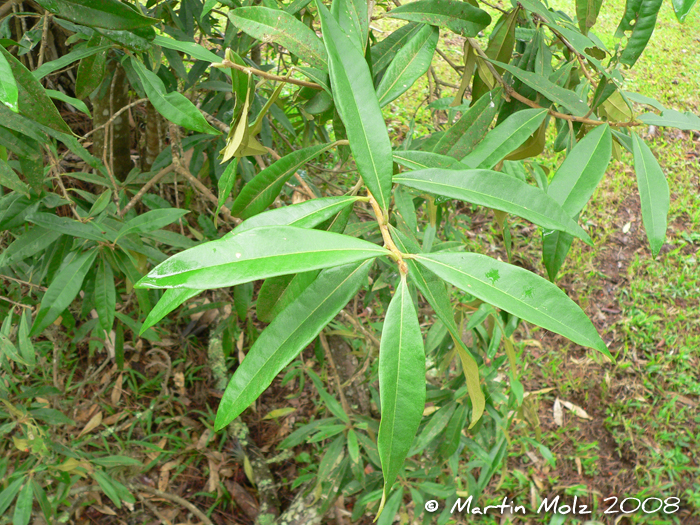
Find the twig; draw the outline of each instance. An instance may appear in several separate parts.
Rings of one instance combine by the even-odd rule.
[[[6,279],[17,283],[23,285],[31,287],[36,288],[41,291],[42,291],[46,292],[47,288],[42,286],[25,281],[12,277],[4,275],[0,275],[0,279]]]
[[[4,4],[0,6],[0,18],[4,17],[5,14],[13,9],[13,7],[21,0],[9,0],[4,3]]]
[[[214,64],[210,67],[221,68],[233,68],[247,73],[251,73],[257,76],[271,80],[293,84],[318,90],[323,90],[323,88],[318,84],[306,81],[281,76],[269,73],[258,69],[240,65],[236,63],[227,60],[223,60],[223,62]]]
[[[159,511],[155,505],[154,505],[144,497],[140,493],[136,492],[136,495],[141,502],[143,504],[163,523],[167,525],[172,525],[172,522]]]
[[[359,330],[369,339],[371,343],[375,345],[377,349],[380,347],[380,342],[375,335],[365,328],[355,317],[351,315],[345,310],[341,310],[340,314],[355,327]]]
[[[19,303],[12,300],[4,296],[0,296],[0,300],[2,300],[12,304],[16,306],[21,307],[27,309],[32,309],[32,306]]]
[[[212,115],[206,112],[200,108],[200,111],[208,122],[217,128],[224,133],[228,134],[230,131],[230,126],[229,126]]]
[[[597,83],[592,77],[590,73],[587,69],[584,62],[582,57],[577,51],[560,32],[553,28],[548,25],[547,26],[557,37],[569,50],[577,59],[580,65],[585,76],[593,86],[597,88]]]
[[[464,68],[453,63],[449,57],[443,52],[438,48],[436,48],[437,53],[458,73],[461,74]]]
[[[108,121],[94,129],[85,134],[80,140],[85,140],[88,136],[105,127],[109,125],[120,115],[124,112],[135,106],[145,102],[149,99],[144,98],[143,99],[139,99],[125,106],[113,114]]]
[[[408,274],[408,268],[403,259],[403,254],[394,243],[388,230],[388,216],[384,216],[381,209],[372,194],[368,190],[369,202],[372,207],[384,241],[385,248],[391,251],[393,257],[397,263],[400,271],[404,276]]]
[[[170,173],[175,169],[172,164],[162,169],[147,182],[134,196],[121,211],[119,214],[122,217],[136,204],[140,201],[144,194],[164,176],[169,173]]]
[[[47,12],[44,14],[44,18],[42,32],[42,38],[39,53],[37,67],[38,69],[43,64],[45,55],[47,42],[48,38],[48,29],[51,21],[51,17]]]
[[[178,504],[184,507],[194,514],[194,515],[206,525],[214,525],[210,518],[195,506],[186,500],[176,495],[164,492],[146,485],[138,483],[130,483],[129,486],[132,490],[146,492]]]

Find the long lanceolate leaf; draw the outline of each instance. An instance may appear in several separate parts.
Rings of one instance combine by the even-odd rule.
[[[425,404],[425,357],[421,332],[415,308],[404,275],[388,307],[381,338],[379,362],[379,378],[381,409],[381,419],[377,441],[384,480],[384,488],[380,512],[395,480],[399,473],[419,427]]]
[[[131,30],[139,28],[150,27],[159,20],[147,17],[124,3],[117,0],[102,0],[98,1],[92,0],[36,0],[41,6],[60,17],[82,25],[117,30]]]
[[[667,217],[670,204],[669,187],[665,176],[655,157],[649,148],[637,134],[632,132],[632,142],[634,163],[641,203],[643,223],[649,240],[652,252],[654,256],[658,254],[664,242],[667,226]]]
[[[279,194],[285,183],[294,173],[308,162],[333,146],[333,144],[311,146],[295,151],[278,160],[260,172],[248,183],[244,187],[232,205],[231,214],[241,218],[246,219],[261,212],[271,204]]]
[[[337,314],[356,293],[359,288],[365,283],[372,261],[366,261],[360,264],[347,265],[323,271],[318,277],[297,299],[284,309],[262,333],[234,374],[224,393],[216,416],[215,429],[221,430],[239,415],[268,387],[276,375],[296,357]]]
[[[485,399],[480,384],[478,365],[462,341],[460,333],[454,319],[454,312],[450,302],[444,282],[434,274],[411,259],[404,259],[409,269],[409,277],[434,310],[437,316],[447,328],[457,348],[462,364],[468,390],[472,405],[470,428],[475,425],[482,416],[485,406]],[[399,231],[390,226],[392,236],[399,249],[405,253],[420,253],[420,248],[417,243]]]
[[[615,35],[619,37],[623,36],[625,31],[633,30],[629,37],[628,42],[620,57],[620,62],[629,66],[633,66],[644,50],[653,32],[658,14],[663,0],[628,0],[626,4],[626,11],[618,27]]]
[[[387,211],[390,199],[392,170],[391,144],[373,84],[371,75],[365,59],[358,49],[353,45],[325,6],[318,0],[316,1],[321,21],[325,45],[328,53],[329,64],[334,100],[345,126],[353,155],[361,176],[370,191],[381,208]]]
[[[612,136],[609,126],[602,125],[587,134],[574,148],[566,158],[553,177],[552,181],[548,187],[547,194],[558,203],[569,217],[576,218],[592,195],[595,189],[604,175],[611,157],[612,145]],[[543,232],[543,261],[547,270],[550,280],[554,280],[558,271],[561,267],[572,243],[573,239],[571,235],[560,231],[549,230]]]
[[[604,342],[587,316],[566,294],[555,285],[537,275],[522,268],[511,265],[480,254],[472,253],[437,253],[413,256],[416,260],[440,277],[472,295],[525,320],[559,334],[578,344],[598,350],[607,356],[611,357]]]
[[[271,226],[253,229],[233,236],[202,244],[175,255],[155,268],[137,283],[138,288],[174,288],[211,289],[231,286],[269,277],[342,265],[390,254],[388,250],[369,242],[344,235],[289,226]]]
[[[18,105],[18,88],[10,65],[4,55],[0,54],[0,104],[4,104],[15,112],[19,112]]]
[[[384,106],[408,90],[418,78],[422,76],[429,68],[438,42],[439,31],[436,27],[426,25],[403,47],[399,50],[394,59],[390,64],[377,89],[377,94],[380,106]]]
[[[210,126],[202,114],[192,102],[179,92],[166,93],[165,87],[161,79],[154,73],[145,68],[143,64],[137,60],[132,58],[131,63],[140,79],[147,96],[156,110],[168,120],[185,128],[204,133],[218,135],[219,131]]]
[[[312,30],[293,16],[285,11],[259,6],[242,7],[229,11],[228,17],[234,25],[249,35],[265,43],[274,42],[283,46],[303,60],[315,67],[326,69],[327,65],[326,53],[323,44]]]
[[[489,132],[470,154],[460,159],[463,163],[475,168],[491,169],[498,163],[527,140],[540,126],[547,114],[547,109],[529,109],[516,112],[510,116],[499,125]]]
[[[496,209],[517,215],[545,228],[565,231],[590,243],[589,235],[571,218],[562,210],[561,206],[541,190],[509,175],[489,170],[454,170],[426,169],[399,174],[393,178],[395,182],[424,191]]]

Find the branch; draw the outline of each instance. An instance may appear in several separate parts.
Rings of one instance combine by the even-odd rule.
[[[190,502],[176,495],[164,492],[143,484],[137,483],[130,483],[129,486],[132,490],[146,492],[156,496],[178,504],[187,509],[206,525],[214,525],[210,518]]]
[[[220,63],[211,64],[211,67],[220,68],[233,68],[247,73],[251,73],[255,75],[266,79],[293,84],[318,90],[323,90],[323,88],[318,84],[302,80],[298,80],[269,73],[258,69],[240,65],[225,59]]]

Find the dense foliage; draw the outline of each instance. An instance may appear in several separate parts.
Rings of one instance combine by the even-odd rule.
[[[498,9],[476,1],[422,0],[396,6],[359,0],[259,2],[181,0],[131,5],[114,0],[37,0],[2,4],[0,28],[0,275],[4,287],[0,339],[2,433],[28,454],[22,464],[3,464],[0,516],[14,503],[14,523],[29,524],[35,499],[48,521],[58,515],[77,479],[90,475],[116,507],[135,503],[134,495],[112,469],[139,464],[125,455],[101,456],[75,451],[51,440],[51,426],[64,423],[66,416],[42,402],[49,390],[20,391],[9,378],[83,344],[90,352],[107,351],[118,367],[140,339],[158,342],[165,316],[209,289],[232,288],[235,309],[211,331],[224,341],[224,355],[235,368],[216,413],[214,430],[228,428],[285,369],[286,379],[310,377],[329,414],[296,429],[280,446],[287,449],[309,440],[329,443],[316,471],[304,479],[325,514],[339,494],[355,497],[353,520],[371,512],[390,524],[408,490],[418,507],[433,495],[449,500],[466,493],[478,496],[497,471],[506,449],[508,422],[529,410],[515,364],[514,333],[525,320],[613,358],[589,318],[554,282],[575,239],[593,242],[577,219],[606,172],[609,160],[623,148],[632,153],[650,251],[657,256],[665,240],[670,190],[657,160],[635,129],[644,124],[700,131],[700,118],[623,89],[624,72],[639,59],[654,29],[661,0],[629,0],[616,33],[620,43],[609,50],[593,30],[603,1],[578,0],[572,13],[554,10],[537,0],[522,0]],[[381,108],[399,101],[425,75],[437,84],[433,65],[440,40],[457,34],[463,41],[463,65],[452,64],[463,80],[453,96],[431,101],[431,108],[447,120],[430,134],[397,136],[388,130]],[[342,312],[365,338],[352,343],[367,365],[359,369],[376,413],[346,399],[337,372],[323,380],[294,359],[314,342],[318,359],[333,362],[323,330]],[[488,256],[469,245],[459,222],[471,205],[492,208],[507,251],[508,263]],[[518,264],[512,250],[512,215],[541,227],[543,264],[548,280]],[[538,159],[548,145],[564,159],[552,173]],[[472,453],[464,487],[454,483],[458,459]],[[316,162],[325,162],[328,179],[315,185],[306,170]],[[408,22],[381,38],[373,23],[386,19]],[[244,331],[253,342],[243,361],[237,359],[234,343]],[[674,0],[673,5],[681,22],[695,1]],[[154,191],[161,183],[175,184],[174,201]],[[359,314],[368,308],[380,313],[380,323],[364,322]],[[130,123],[140,106],[146,106],[135,134]],[[85,115],[67,123],[58,107]],[[188,185],[187,201],[180,204],[177,183]],[[635,115],[633,102],[650,109]],[[233,227],[222,237],[220,224]]]

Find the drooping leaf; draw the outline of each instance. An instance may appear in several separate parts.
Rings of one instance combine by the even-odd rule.
[[[113,326],[116,306],[116,293],[114,276],[111,265],[104,260],[104,258],[100,258],[97,268],[97,272],[95,277],[94,300],[99,322],[102,329],[109,333]]]
[[[324,70],[328,68],[327,55],[322,42],[310,28],[285,11],[259,6],[252,6],[248,7],[240,7],[229,11],[228,16],[234,25],[252,37],[265,43],[274,42],[285,47],[292,53],[313,66]]]
[[[27,197],[30,197],[29,188],[24,182],[22,182],[12,168],[2,159],[0,159],[0,185],[23,194]]]
[[[603,125],[587,134],[573,149],[566,158],[553,177],[548,187],[547,194],[560,204],[566,213],[571,217],[576,219],[604,175],[611,157],[612,147],[612,137],[609,126]],[[550,280],[554,280],[565,259],[573,240],[569,234],[560,231],[546,230],[543,234],[543,261],[548,273]]]
[[[28,479],[27,481],[20,491],[16,503],[13,516],[13,525],[28,525],[31,518],[34,495],[31,482]]]
[[[7,510],[22,486],[22,484],[27,478],[27,476],[20,476],[7,486],[0,494],[0,515],[4,515],[6,510]]]
[[[545,228],[564,231],[582,239],[587,243],[591,242],[587,233],[566,214],[559,204],[541,190],[509,175],[489,170],[452,170],[426,169],[399,174],[394,177],[395,182],[424,191],[481,205],[517,215]]]
[[[470,154],[460,159],[464,164],[477,168],[491,169],[530,137],[540,126],[547,114],[547,109],[528,109],[514,113],[488,133]]]
[[[633,66],[644,50],[653,32],[655,26],[658,13],[663,0],[628,0],[626,4],[626,11],[618,27],[615,35],[619,37],[623,36],[625,31],[631,30],[632,34],[628,38],[627,45],[620,56],[620,62],[629,66]]]
[[[381,336],[379,360],[379,382],[381,406],[381,418],[377,440],[384,481],[383,497],[378,513],[380,514],[393,485],[402,467],[419,427],[425,405],[425,356],[420,328],[414,304],[408,289],[405,276],[403,275],[387,310]]]
[[[18,346],[23,360],[31,367],[35,366],[36,362],[36,356],[34,347],[29,336],[29,331],[28,312],[22,312],[20,322],[18,333]]]
[[[45,249],[61,236],[61,233],[50,229],[35,226],[25,231],[22,235],[13,241],[0,255],[0,267],[8,266],[40,252]]]
[[[144,16],[137,10],[117,0],[36,0],[42,7],[60,17],[81,25],[119,30],[127,30],[151,26],[156,23],[157,19]]]
[[[71,130],[62,118],[51,100],[46,94],[43,87],[30,71],[25,68],[23,64],[0,45],[0,52],[9,66],[18,87],[18,103],[19,113],[41,124],[60,132],[72,134]],[[3,125],[8,126],[3,119]]]
[[[417,263],[412,259],[404,259],[409,269],[409,277],[434,310],[437,316],[447,328],[458,350],[472,406],[470,429],[474,426],[482,416],[485,406],[485,398],[480,386],[479,372],[478,365],[462,341],[462,336],[454,319],[454,312],[443,281],[430,271]],[[390,227],[392,236],[399,249],[405,253],[419,253],[420,249],[416,242],[392,227]]]
[[[555,285],[535,274],[522,268],[498,261],[485,255],[473,253],[435,253],[414,256],[417,261],[442,278],[468,293],[518,317],[564,336],[578,344],[598,350],[607,356],[611,357],[604,342],[600,337],[592,323],[581,309],[561,290]]]
[[[318,277],[297,299],[281,312],[261,334],[235,372],[224,393],[216,415],[215,430],[222,429],[242,413],[269,385],[278,373],[307,346],[347,303],[366,281],[372,261],[366,261],[360,264],[351,264],[323,271]]]
[[[198,60],[211,63],[218,63],[222,61],[222,58],[205,47],[194,42],[179,41],[163,35],[157,35],[153,42],[156,45],[185,53]],[[222,69],[223,72],[228,74],[227,69]]]
[[[341,28],[352,40],[356,45],[359,51],[364,54],[367,46],[369,25],[367,0],[334,0],[331,5],[331,11]]]
[[[399,50],[387,69],[377,89],[377,95],[380,107],[384,106],[406,92],[429,68],[438,42],[439,30],[433,26],[426,25]]]
[[[219,131],[210,126],[202,114],[193,103],[180,93],[175,91],[167,94],[163,82],[156,74],[149,70],[138,60],[131,58],[130,62],[142,83],[145,93],[155,109],[168,120],[185,128],[204,133],[215,135],[220,135]]]
[[[603,0],[576,0],[576,13],[580,30],[584,35],[588,33],[588,30],[595,25]]]
[[[485,134],[498,111],[500,101],[501,89],[497,88],[478,99],[469,110],[465,112],[457,122],[447,130],[434,147],[432,152],[453,157],[457,159],[462,159],[472,152],[475,147]]]
[[[18,88],[10,65],[4,55],[0,55],[0,102],[15,112],[19,112],[18,101]]]
[[[77,61],[105,51],[111,47],[109,44],[103,44],[99,38],[96,45],[90,45],[72,51],[53,61],[47,62],[32,72],[33,76],[38,80],[40,80],[51,73],[64,68]]]
[[[254,229],[226,238],[205,243],[175,255],[155,268],[135,286],[142,288],[173,288],[184,287],[202,289],[209,289],[225,287],[265,278],[341,265],[389,254],[388,250],[366,241],[344,235],[289,226],[269,226]]]
[[[270,205],[279,194],[286,181],[293,176],[295,172],[307,163],[332,147],[334,144],[322,144],[301,149],[293,152],[278,160],[263,170],[244,186],[232,205],[231,214],[244,219],[251,217],[262,211]]]
[[[667,226],[667,217],[670,204],[670,197],[668,184],[665,176],[658,162],[650,149],[634,131],[632,137],[632,143],[635,169],[640,197],[643,222],[653,255],[657,256],[664,243]]]
[[[517,24],[518,16],[520,9],[516,7],[500,17],[491,33],[485,54],[490,58],[505,63],[509,62],[515,45],[515,31]],[[482,78],[479,70],[474,75],[474,79],[472,87],[472,105],[484,95],[489,89],[487,82],[490,72]],[[503,72],[496,66],[497,73]]]
[[[683,23],[688,14],[695,4],[697,0],[672,0],[672,4],[674,9],[674,12],[679,22]]]
[[[76,257],[57,274],[45,293],[31,330],[30,335],[35,336],[39,334],[59,317],[62,312],[66,309],[79,293],[83,281],[97,254],[97,250],[91,250]]]
[[[324,5],[317,0],[325,44],[328,53],[330,73],[334,101],[345,126],[355,162],[363,180],[381,208],[387,211],[390,199],[392,167],[391,145],[367,63],[356,47],[349,42],[347,37]]]
[[[184,288],[168,288],[164,293],[158,302],[148,314],[139,332],[139,336],[157,323],[183,303],[193,297],[199,294],[203,290]]]
[[[218,202],[216,212],[217,216],[219,212],[228,198],[235,184],[237,172],[238,159],[232,159],[227,165],[224,171],[218,181]]]
[[[475,7],[469,3],[456,0],[418,0],[418,1],[405,4],[395,8],[387,13],[388,17],[429,24],[440,27],[444,27],[463,36],[474,37],[491,23],[491,18],[487,12]]]
[[[45,91],[48,96],[52,99],[61,101],[66,103],[72,106],[85,114],[92,119],[92,116],[86,104],[82,101],[68,95],[67,95],[61,91],[46,89]]]

